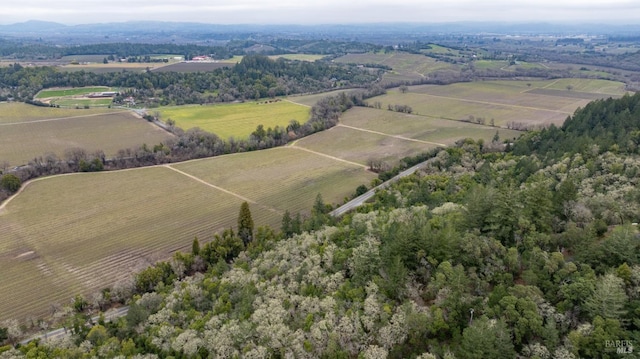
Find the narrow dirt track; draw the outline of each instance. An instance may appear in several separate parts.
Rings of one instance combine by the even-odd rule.
[[[416,142],[433,145],[446,147],[448,145],[444,144],[435,142],[419,140],[397,135],[392,135],[381,132],[350,126],[342,124],[339,124],[335,126],[338,127],[342,127],[360,131],[376,134],[388,137],[396,138],[398,139]]]
[[[67,117],[53,118],[36,120],[32,121],[16,122],[4,123],[0,123],[0,126],[19,125],[37,123],[47,122],[60,121],[72,119],[101,116],[107,116],[116,114],[127,113],[132,112],[127,110],[126,110],[124,111],[110,112],[94,114],[75,116]]]
[[[464,99],[453,97],[436,95],[421,93],[422,95],[430,97],[454,100],[471,103],[475,103],[495,106],[512,107],[510,108],[525,109],[539,111],[544,111],[548,112],[565,114],[569,115],[573,114],[571,112],[555,110],[546,109],[534,107],[517,105],[512,105],[508,104],[491,102],[485,101],[474,100]]]
[[[210,187],[223,192],[229,194],[249,203],[254,204],[258,203],[256,201],[252,200],[233,192],[220,187],[216,186],[201,179],[197,177],[175,168],[167,164],[162,166],[165,167],[181,174],[203,184]]]
[[[369,168],[365,165],[359,163],[353,162],[346,160],[333,156],[326,154],[314,151],[303,147],[297,146],[291,145],[293,146],[288,146],[284,148],[291,148],[300,150],[315,154],[321,156],[342,162],[357,166],[365,169],[365,170]]]
[[[190,174],[175,168],[168,164],[160,166],[170,169],[187,177],[207,186],[228,194],[247,202],[248,203],[256,205],[275,213],[282,215],[285,213],[277,209],[257,202],[241,195],[218,186],[214,185],[199,178]]]

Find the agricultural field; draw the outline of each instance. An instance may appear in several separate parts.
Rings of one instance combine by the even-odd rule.
[[[219,60],[220,62],[225,63],[235,64],[241,62],[241,61],[243,58],[244,57],[240,55],[236,55],[232,57],[227,59],[223,59]]]
[[[542,65],[537,63],[532,63],[528,62],[518,61],[514,64],[512,64],[508,61],[490,60],[477,60],[472,62],[473,67],[478,70],[495,70],[510,71],[514,71],[518,69],[524,70],[537,69],[541,69],[546,68]]]
[[[473,65],[476,69],[481,70],[498,70],[507,68],[509,66],[509,62],[507,61],[485,60],[476,60],[478,61],[473,61]]]
[[[43,315],[55,303],[67,303],[70,293],[90,294],[103,288],[115,285],[137,271],[160,259],[165,259],[177,250],[188,251],[194,236],[207,243],[216,232],[235,226],[240,203],[249,201],[255,226],[268,225],[278,229],[284,210],[308,212],[319,192],[327,203],[341,203],[360,184],[368,185],[375,175],[364,168],[300,149],[287,147],[225,156],[170,165],[120,171],[70,175],[44,178],[31,182],[23,192],[0,209],[0,267],[12,269],[3,272],[3,279],[0,283],[0,319]]]
[[[590,100],[612,96],[620,96],[624,94],[624,84],[611,81],[583,79],[562,79],[543,81],[486,81],[467,83],[461,83],[443,86],[427,85],[410,87],[406,93],[395,90],[388,91],[386,95],[376,97],[368,100],[370,104],[378,102],[384,110],[390,105],[409,105],[416,115],[452,120],[475,121],[479,118],[484,120],[485,124],[490,124],[493,118],[495,126],[505,126],[512,121],[529,126],[560,124],[579,107],[586,105]],[[567,84],[573,84],[572,90],[566,90]]]
[[[461,55],[459,50],[454,49],[435,44],[429,44],[430,49],[425,49],[421,50],[421,52],[426,53],[430,53],[442,55],[450,55],[454,57],[460,57]]]
[[[101,86],[97,86],[95,87],[67,88],[60,88],[43,90],[36,94],[35,98],[50,104],[68,108],[82,108],[103,107],[107,107],[112,104],[113,100],[112,97],[92,98],[88,97],[91,93],[102,92],[116,92],[117,89]]]
[[[182,61],[184,60],[184,55],[178,54],[154,54],[150,55],[150,58],[154,60],[167,60],[171,62]]]
[[[486,142],[490,142],[497,131],[501,140],[517,138],[522,132],[508,129],[457,121],[438,119],[417,115],[400,113],[384,110],[360,107],[351,109],[341,118],[340,125],[359,129],[363,131],[374,131],[383,133],[388,136],[392,136],[444,145],[452,145],[459,139],[468,137],[476,139],[482,139]]]
[[[272,55],[268,57],[275,60],[279,58],[283,58],[289,60],[305,61],[312,62],[322,59],[326,57],[325,55],[305,54],[285,54],[281,55]]]
[[[331,96],[335,96],[341,93],[347,93],[359,91],[358,89],[340,89],[342,90],[337,90],[315,94],[307,95],[299,95],[286,97],[288,101],[292,102],[310,107],[316,104],[320,99]]]
[[[40,107],[21,104],[0,104],[0,163],[16,166],[24,164],[36,157],[43,156],[48,153],[53,153],[62,158],[67,149],[76,148],[82,148],[89,152],[103,150],[107,156],[114,156],[118,150],[138,146],[144,143],[157,144],[173,136],[128,111],[85,109],[75,110]]]
[[[58,97],[77,96],[86,95],[96,92],[100,92],[115,91],[114,89],[108,87],[102,86],[98,86],[96,87],[67,88],[53,89],[49,89],[40,91],[35,97],[37,99],[49,98]]]
[[[380,160],[392,166],[397,164],[402,157],[412,156],[436,147],[445,147],[453,144],[458,140],[465,138],[483,139],[486,143],[491,142],[497,131],[501,140],[517,138],[523,132],[464,122],[430,118],[423,116],[400,113],[379,109],[357,107],[351,109],[344,114],[337,126],[326,131],[297,140],[293,146],[333,156],[349,162],[353,162],[363,165],[367,165],[371,159]]]
[[[457,69],[456,66],[427,57],[423,55],[412,54],[404,52],[379,52],[375,53],[350,54],[337,58],[334,62],[364,64],[374,64],[390,66],[393,70],[384,74],[383,78],[383,82],[394,82],[418,80],[431,73]]]
[[[259,151],[222,156],[209,159],[172,165],[173,167],[203,180],[244,196],[260,204],[267,205],[282,214],[287,210],[293,213],[298,212],[308,213],[317,194],[321,194],[326,203],[342,203],[344,198],[352,194],[356,187],[362,184],[368,185],[375,176],[363,166],[347,163],[320,153],[313,153],[294,147],[288,146]]]
[[[190,128],[198,127],[206,131],[214,133],[224,140],[230,137],[247,138],[261,123],[265,129],[277,126],[286,127],[292,119],[304,124],[309,118],[309,107],[287,101],[270,102],[266,101],[210,105],[206,106],[194,105],[157,108],[163,122],[170,119],[176,121],[176,126],[186,130]]]
[[[382,160],[393,165],[397,164],[400,159],[407,156],[417,154],[438,146],[438,144],[421,141],[413,141],[371,131],[361,130],[339,125],[335,127],[317,134],[300,139],[292,146],[303,148],[322,153],[365,166],[370,159]]]
[[[42,107],[24,104],[24,103],[13,102],[9,103],[0,103],[0,125],[9,123],[28,122],[45,120],[49,120],[55,118],[73,117],[91,115],[110,113],[114,111],[110,109],[87,109],[80,111],[76,109],[54,108]]]
[[[236,220],[242,199],[203,184],[167,167],[154,167],[126,171],[83,174],[45,178],[29,184],[25,191],[6,205],[0,213],[0,266],[3,270],[0,295],[0,319],[13,318],[24,319],[25,315],[44,315],[53,303],[66,304],[72,292],[88,294],[110,286],[160,259],[165,259],[178,250],[188,250],[195,235],[203,241],[211,240],[213,234],[231,226]],[[253,217],[257,225],[278,225],[282,215],[251,205]]]
[[[618,96],[622,95],[626,92],[624,83],[619,82],[595,79],[589,80],[569,78],[565,79],[560,79],[553,81],[550,85],[544,88],[550,89],[561,90],[592,93],[614,96]]]
[[[491,140],[497,131],[501,140],[518,136],[519,132],[496,127],[446,119],[467,120],[469,115],[494,120],[496,125],[512,121],[530,120],[532,124],[544,123],[547,115],[560,122],[586,100],[569,96],[564,81],[522,81],[505,81],[469,83],[444,86],[413,86],[406,94],[392,89],[388,94],[368,100],[370,104],[380,102],[381,108],[353,108],[345,113],[336,127],[298,140],[284,147],[229,155],[162,166],[103,173],[79,174],[39,179],[27,185],[24,191],[0,208],[0,267],[9,268],[0,283],[0,319],[44,315],[51,305],[68,301],[69,293],[89,294],[123,280],[133,272],[157,260],[166,259],[177,250],[188,250],[194,236],[206,243],[216,231],[235,226],[241,201],[249,202],[256,225],[270,225],[278,229],[283,211],[308,213],[318,192],[327,203],[340,204],[361,184],[369,185],[376,175],[365,168],[370,159],[382,160],[393,165],[403,156],[411,155],[467,137]],[[283,105],[302,110],[307,117],[309,107],[283,101],[269,104],[250,103],[210,106],[196,106],[159,109],[163,120],[171,118],[180,126],[180,114],[187,125],[204,127],[199,121],[214,113],[220,118],[229,118],[227,136],[246,136],[260,123],[267,127],[276,125],[263,122],[272,108]],[[75,120],[84,125],[91,119],[119,115],[97,112],[93,115],[51,121],[43,114],[31,116],[43,121],[17,116],[12,122],[0,116],[2,132],[20,124],[26,126],[53,123],[59,126]],[[570,84],[581,91],[611,91],[616,83],[583,81]],[[409,104],[414,110],[413,115],[388,111],[386,104]],[[317,97],[300,97],[301,101],[317,102]],[[291,117],[285,117],[283,125],[289,124]],[[533,91],[550,91],[549,94],[538,94]],[[38,298],[34,297],[34,287],[38,287]]]
[[[92,55],[73,55],[65,56],[61,57],[59,61],[65,63],[77,62],[79,63],[86,62],[84,63],[91,62],[98,62],[102,63],[105,57],[106,58],[111,55],[109,54],[94,54]]]
[[[112,104],[113,100],[110,98],[81,98],[83,99],[75,98],[60,98],[49,101],[50,104],[57,105],[61,107],[72,108],[83,108],[90,107],[88,108],[99,107],[107,107]]]

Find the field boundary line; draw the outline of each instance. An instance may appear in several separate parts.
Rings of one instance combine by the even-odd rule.
[[[247,198],[241,195],[225,189],[221,187],[214,185],[199,178],[183,171],[173,167],[167,164],[163,166],[192,179],[203,184],[236,197],[245,201],[252,204],[257,204],[257,202]]]
[[[284,213],[279,210],[275,208],[267,206],[256,201],[252,200],[234,192],[228,190],[205,181],[195,176],[183,171],[173,167],[170,164],[160,165],[167,168],[185,176],[205,185],[233,196],[249,203],[257,205],[272,212],[282,215]]]
[[[558,113],[564,114],[571,115],[572,113],[564,111],[547,109],[540,108],[527,106],[515,105],[506,104],[493,102],[474,100],[452,97],[436,95],[424,93],[419,94],[431,97],[440,98],[465,102],[476,103],[497,106],[525,109]]]
[[[557,80],[555,80],[552,82],[542,87],[544,89],[546,89],[550,87],[551,86],[555,85],[559,80],[555,79]]]
[[[382,132],[360,128],[342,124],[337,124],[336,126],[352,129],[354,130],[366,132],[380,135],[399,139],[427,144],[431,144],[433,145],[447,147],[447,145],[445,144],[435,142],[427,141],[416,139],[408,138],[403,136],[387,134]]]
[[[287,146],[283,148],[291,148],[301,150],[321,156],[335,160],[360,167],[366,170],[368,170],[367,166],[362,164],[350,161],[326,154],[308,149],[303,147],[297,146]]]
[[[128,110],[121,110],[123,111],[109,112],[102,113],[96,114],[92,114],[76,116],[65,117],[55,118],[43,119],[31,121],[18,122],[4,123],[0,123],[0,126],[27,124],[47,122],[58,121],[88,117],[103,116],[131,112]]]
[[[303,106],[308,108],[312,108],[312,106],[296,102],[293,101],[288,99],[284,99],[282,100],[296,105],[298,105]]]

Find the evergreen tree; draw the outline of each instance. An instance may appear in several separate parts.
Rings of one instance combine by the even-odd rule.
[[[458,355],[461,359],[508,358],[512,358],[516,357],[514,347],[509,332],[504,323],[500,320],[490,319],[483,317],[475,321],[468,327],[463,332],[461,344],[461,349]]]
[[[286,238],[290,237],[293,233],[292,228],[292,219],[289,211],[287,210],[283,216],[282,221],[281,227],[281,231],[282,235]]]
[[[246,247],[252,240],[253,238],[253,233],[254,225],[248,203],[244,201],[241,206],[238,218],[238,234]]]
[[[192,244],[192,253],[194,256],[199,255],[200,251],[200,247],[199,242],[197,237],[195,237]]]
[[[627,313],[624,307],[629,299],[625,292],[623,280],[612,274],[607,274],[600,278],[596,284],[596,288],[591,297],[587,298],[584,305],[586,310],[594,317],[599,315],[607,319],[619,319]]]

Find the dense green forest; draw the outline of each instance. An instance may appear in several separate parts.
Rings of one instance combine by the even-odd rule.
[[[228,102],[322,91],[345,87],[365,87],[375,82],[380,75],[377,71],[359,68],[354,65],[349,65],[321,62],[292,61],[283,59],[274,60],[262,55],[248,55],[241,62],[229,68],[222,68],[206,72],[183,73],[179,72],[132,72],[98,73],[82,71],[70,72],[61,71],[53,67],[27,67],[16,63],[6,67],[0,67],[0,102],[10,98],[20,101],[30,100],[42,89],[58,87],[107,86],[121,88],[123,93],[114,100],[117,105],[125,97],[134,97],[137,103],[149,107],[155,107],[159,105],[201,104],[219,102]]]
[[[339,220],[332,217],[319,195],[309,218],[285,214],[281,229],[254,228],[246,205],[240,211],[237,230],[230,229],[201,245],[195,238],[191,253],[178,253],[170,260],[142,271],[130,282],[105,290],[89,299],[77,296],[72,305],[55,315],[71,334],[63,339],[0,349],[0,358],[68,357],[281,358],[596,358],[634,357],[640,338],[640,235],[635,223],[640,217],[640,157],[631,143],[610,144],[637,130],[640,95],[595,102],[571,117],[562,128],[530,133],[503,152],[498,142],[486,143],[469,139],[429,155],[425,169],[378,192],[372,202]],[[99,312],[115,302],[130,305],[127,317],[85,325],[89,308]],[[15,322],[8,322],[0,332],[10,344],[16,342],[19,331]],[[574,138],[584,138],[590,145],[583,149]]]
[[[568,153],[573,154],[589,152],[602,153],[609,151],[616,153],[636,154],[640,153],[640,92],[632,96],[626,96],[618,100],[608,99],[591,102],[587,106],[572,117],[568,118],[561,127],[551,126],[539,132],[529,133],[515,145],[514,152],[518,154],[525,154],[534,153],[543,158],[551,160],[556,160]]]

